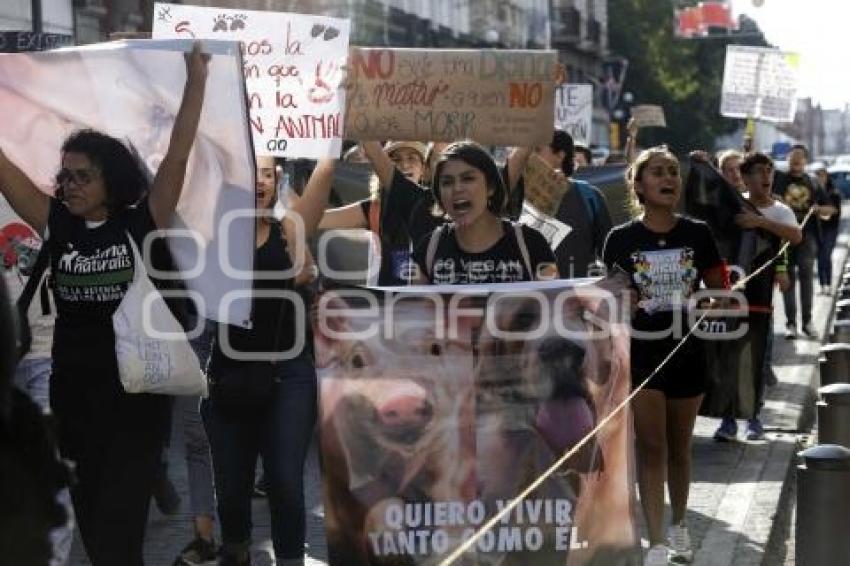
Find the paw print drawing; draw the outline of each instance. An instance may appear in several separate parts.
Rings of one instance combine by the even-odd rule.
[[[238,14],[233,16],[232,16],[230,24],[230,31],[244,30],[247,17],[245,14]]]
[[[314,24],[311,29],[311,37],[316,38],[321,34],[324,41],[329,41],[339,36],[340,32],[337,28],[330,26],[326,26],[322,24]]]
[[[214,18],[214,25],[212,29],[213,32],[223,31],[227,31],[228,29],[227,21],[227,17],[223,14]]]

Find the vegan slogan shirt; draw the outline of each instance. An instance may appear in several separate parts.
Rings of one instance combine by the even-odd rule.
[[[56,363],[103,363],[114,358],[114,340],[111,317],[120,304],[133,278],[134,258],[127,231],[142,235],[153,229],[154,223],[146,201],[97,225],[88,225],[84,219],[71,214],[62,202],[52,199],[47,237],[51,253],[50,266],[54,281],[54,295],[57,308],[57,318],[54,339],[54,359]]]
[[[604,255],[605,264],[610,267],[618,266],[628,274],[632,285],[638,293],[638,310],[633,321],[633,327],[640,330],[653,331],[670,329],[673,321],[673,312],[687,307],[689,299],[697,289],[707,270],[722,269],[722,261],[710,228],[703,222],[680,216],[677,223],[669,232],[661,234],[650,231],[640,220],[634,220],[613,229],[606,240]],[[687,317],[683,317],[683,323],[687,325]]]

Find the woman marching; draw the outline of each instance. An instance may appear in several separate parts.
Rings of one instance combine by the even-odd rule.
[[[643,209],[641,217],[613,229],[606,241],[603,256],[608,268],[619,267],[629,274],[638,296],[637,310],[632,323],[631,362],[633,387],[643,382],[679,343],[688,330],[687,302],[703,282],[708,288],[726,288],[727,274],[711,232],[706,224],[675,213],[682,191],[682,183],[677,159],[664,146],[644,150],[629,168],[627,179]],[[650,547],[644,565],[667,565],[669,556],[689,562],[693,556],[687,529],[684,523],[690,482],[691,442],[694,423],[706,386],[704,355],[699,341],[692,336],[634,398],[633,407],[637,446],[639,491],[649,533]],[[672,509],[672,522],[665,541],[662,532],[665,476],[667,480]]]
[[[436,161],[432,186],[434,200],[450,219],[449,223],[433,230],[430,236],[421,239],[413,255],[421,271],[420,280],[435,284],[475,284],[543,280],[558,277],[553,254],[547,242],[539,232],[527,226],[512,223],[504,217],[509,194],[501,175],[491,156],[482,146],[470,141],[460,141],[448,145]]]
[[[323,159],[316,165],[302,197],[289,208],[282,222],[272,220],[278,173],[272,157],[257,157],[257,208],[262,212],[257,218],[251,329],[222,325],[214,343],[209,365],[210,397],[202,402],[201,409],[212,451],[216,494],[223,541],[221,565],[250,565],[251,523],[251,503],[257,459],[262,456],[266,489],[271,513],[272,538],[277,565],[303,565],[306,518],[303,479],[305,462],[317,411],[317,381],[314,363],[306,345],[306,313],[295,307],[300,298],[294,291],[296,274],[303,264],[306,253],[305,238],[315,231],[327,202],[336,161]],[[299,230],[297,217],[303,224]]]
[[[53,341],[50,404],[58,425],[59,444],[62,455],[75,463],[76,484],[70,490],[84,546],[93,565],[139,565],[143,563],[143,542],[150,498],[169,417],[170,405],[168,396],[124,393],[118,374],[112,317],[133,279],[134,259],[127,232],[139,243],[151,231],[168,228],[183,186],[189,155],[197,130],[205,90],[208,58],[197,43],[186,60],[187,80],[166,153],[150,186],[137,159],[122,142],[97,131],[85,130],[74,133],[63,142],[55,198],[42,193],[30,179],[0,152],[0,189],[17,213],[45,237],[50,254],[50,266],[55,282],[54,294],[58,312]]]

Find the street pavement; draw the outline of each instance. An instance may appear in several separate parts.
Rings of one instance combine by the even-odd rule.
[[[712,439],[718,420],[699,417],[695,426],[693,446],[693,477],[687,520],[695,552],[694,564],[710,566],[794,565],[794,478],[795,454],[807,440],[813,419],[814,399],[817,383],[817,357],[821,341],[813,339],[785,340],[782,334],[785,322],[781,298],[777,291],[774,301],[774,368],[780,383],[768,389],[763,416],[767,440],[755,442],[743,440],[745,423],[739,423],[740,442],[718,443]],[[181,549],[192,537],[192,519],[189,513],[186,468],[182,448],[182,433],[176,426],[169,454],[170,473],[183,500],[179,514],[164,517],[152,504],[145,548],[146,563],[152,566],[166,566],[172,563]],[[313,566],[326,564],[327,556],[323,524],[320,476],[315,442],[309,456],[306,475],[306,489],[308,513],[307,564]],[[272,563],[268,508],[265,500],[255,499],[253,503],[254,533],[254,563],[261,566]],[[834,296],[815,295],[813,321],[821,336],[826,335]],[[847,252],[850,209],[845,208],[842,234],[833,256],[835,281],[839,281]],[[89,564],[77,538],[72,553],[71,565],[81,566]]]

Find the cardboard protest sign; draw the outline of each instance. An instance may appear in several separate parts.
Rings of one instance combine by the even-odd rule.
[[[0,53],[18,53],[25,52],[44,51],[69,46],[73,44],[73,40],[72,36],[65,34],[50,33],[26,31],[0,31]]]
[[[755,118],[775,122],[792,122],[795,114],[799,75],[800,62],[798,54],[767,48],[727,45],[721,100],[721,115],[733,118]]]
[[[473,546],[462,563],[489,564],[557,564],[626,563],[638,548],[629,417],[624,412],[594,435],[593,430],[629,393],[629,338],[624,324],[616,321],[618,291],[626,281],[579,285],[561,280],[552,282],[459,286],[419,286],[384,292],[374,288],[329,291],[319,299],[314,326],[320,385],[320,426],[326,530],[330,565],[352,566],[389,563],[437,564],[583,438],[589,440],[554,474]]]
[[[240,42],[244,59],[244,72],[251,114],[251,126],[257,154],[307,158],[338,157],[342,146],[344,91],[340,84],[343,77],[342,70],[347,56],[350,24],[348,20],[320,16],[157,3],[154,7],[153,38],[176,38],[225,39]]]
[[[661,106],[653,105],[639,105],[631,108],[631,115],[635,122],[638,128],[655,127],[666,127],[666,123],[664,111]]]
[[[348,69],[348,88],[346,115],[346,137],[359,140],[379,140],[392,139],[434,141],[452,141],[469,137],[483,144],[504,145],[531,145],[550,142],[552,137],[556,56],[554,51],[409,49],[363,48],[351,48]]]
[[[564,84],[557,87],[555,94],[555,128],[563,130],[570,134],[575,141],[588,143],[591,139],[593,100],[593,86],[589,84]]]
[[[37,53],[0,55],[0,146],[12,162],[25,171],[42,190],[51,194],[60,164],[60,145],[72,131],[90,127],[132,144],[152,175],[167,149],[186,78],[184,53],[192,49],[192,41],[171,40],[167,41],[127,41]],[[255,184],[252,152],[239,50],[232,42],[207,42],[204,49],[211,54],[205,99],[183,190],[170,228],[184,230],[184,235],[171,235],[167,240],[188,287],[204,300],[197,302],[200,316],[242,326],[250,319],[250,301],[233,303],[228,313],[218,309],[231,291],[250,295],[253,268]]]
[[[524,190],[524,199],[535,207],[540,212],[551,217],[555,215],[559,207],[562,198],[569,188],[569,182],[563,173],[557,172],[551,167],[539,156],[533,153],[529,157],[523,172]]]

